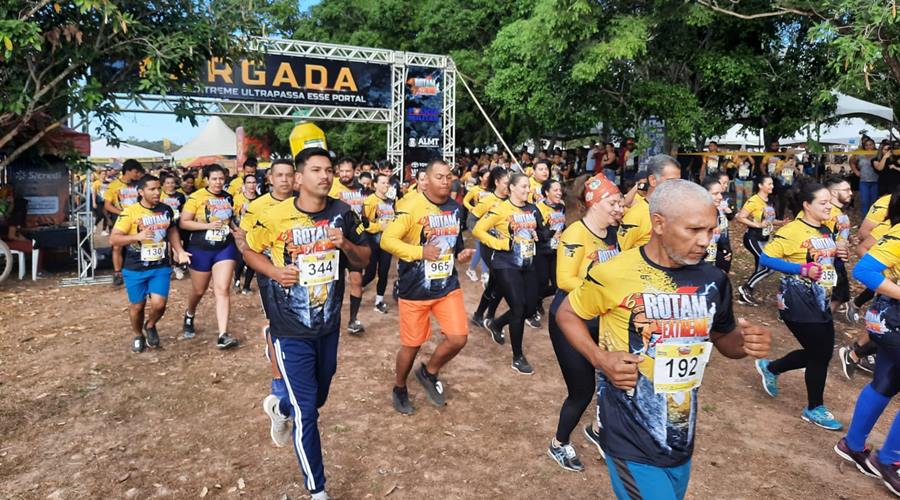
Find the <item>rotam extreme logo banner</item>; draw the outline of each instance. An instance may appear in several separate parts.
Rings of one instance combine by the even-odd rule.
[[[228,63],[216,60],[209,61],[201,77],[201,89],[197,96],[245,101],[285,102],[295,104],[374,108],[391,108],[391,68],[387,65],[370,63],[339,61],[274,54],[265,54],[261,63],[244,60]]]
[[[419,169],[425,167],[430,160],[442,157],[443,143],[442,127],[443,123],[443,71],[439,69],[420,67],[409,67],[407,71],[404,110],[404,158],[406,163],[410,164],[414,175]]]

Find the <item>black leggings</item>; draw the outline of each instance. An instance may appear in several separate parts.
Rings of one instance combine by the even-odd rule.
[[[524,323],[527,313],[535,310],[537,299],[537,288],[534,284],[534,269],[496,269],[492,271],[491,282],[496,278],[496,288],[502,298],[506,300],[509,309],[496,320],[496,326],[501,329],[508,324],[510,341],[514,358],[522,356],[523,352],[522,348],[524,329]]]
[[[813,409],[818,406],[824,404],[824,392],[828,366],[833,353],[835,337],[833,320],[826,323],[803,323],[784,320],[784,322],[803,348],[791,352],[768,365],[768,370],[777,375],[792,370],[805,368],[805,378],[808,400],[808,408]]]
[[[567,388],[568,394],[561,407],[556,433],[556,439],[561,443],[568,443],[571,435],[594,396],[596,381],[596,371],[592,364],[577,351],[568,341],[556,322],[551,312],[549,322],[549,333],[553,348]],[[595,320],[586,324],[593,340],[597,344],[599,333],[598,324]]]
[[[373,239],[369,239],[369,245],[371,249],[371,254],[369,262],[364,271],[362,286],[365,287],[377,277],[376,294],[383,297],[385,293],[388,279],[388,275],[392,260],[392,254],[386,251],[382,250],[379,243]]]
[[[237,262],[234,274],[234,279],[236,282],[240,282],[242,274],[244,277],[243,289],[249,290],[252,280],[256,273],[253,269],[245,264],[242,258],[239,258]]]
[[[867,288],[857,296],[854,300],[854,304],[857,308],[861,308],[867,302],[871,300],[875,297],[875,292]]]
[[[537,285],[539,290],[539,294],[537,302],[540,304],[544,298],[555,295],[556,291],[556,252],[548,254],[536,254],[534,262],[535,275],[537,279]]]
[[[760,255],[762,254],[765,241],[756,239],[750,236],[748,230],[743,237],[743,246],[753,255],[755,262],[755,271],[747,280],[746,284],[751,290],[765,278],[774,273],[774,270],[768,268],[760,265]]]
[[[493,250],[486,245],[482,243],[481,252],[481,256],[488,269],[489,277],[475,313],[474,317],[490,318],[494,318],[498,306],[502,298],[498,292],[496,286],[497,279],[492,268],[491,269]]]

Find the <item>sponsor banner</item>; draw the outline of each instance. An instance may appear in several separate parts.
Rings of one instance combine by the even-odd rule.
[[[442,157],[443,143],[442,127],[443,123],[443,71],[439,69],[410,66],[407,71],[404,110],[404,158],[406,163],[411,165],[413,176],[420,169],[425,167],[430,160]]]
[[[28,200],[26,214],[26,227],[60,224],[66,220],[69,194],[69,172],[67,166],[62,163],[51,165],[35,165],[24,162],[16,162],[9,167],[9,177],[16,198],[23,198]]]
[[[201,90],[196,96],[247,101],[260,101],[310,105],[374,108],[391,108],[391,66],[371,63],[339,61],[275,54],[263,54],[261,63],[243,60],[229,64],[218,60],[209,61],[201,75]]]
[[[639,171],[645,171],[650,158],[657,154],[669,154],[665,149],[665,138],[666,130],[665,121],[657,117],[651,117],[642,121],[640,128],[642,137],[649,139],[649,147],[644,151],[639,153]]]

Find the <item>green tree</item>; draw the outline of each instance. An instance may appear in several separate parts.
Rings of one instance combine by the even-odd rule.
[[[10,0],[0,4],[0,93],[0,150],[7,154],[0,162],[0,168],[8,164],[39,141],[48,132],[66,123],[72,117],[90,115],[99,122],[98,132],[115,140],[118,129],[116,95],[163,94],[196,90],[198,70],[212,57],[233,58],[243,53],[241,40],[244,35],[258,32],[260,21],[249,0],[161,0],[151,4],[127,0],[77,0],[53,2],[49,0]],[[194,115],[202,109],[196,101],[186,98],[181,100],[176,109],[177,118],[194,121]]]

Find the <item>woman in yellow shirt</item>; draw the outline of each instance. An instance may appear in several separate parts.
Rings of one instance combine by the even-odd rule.
[[[596,383],[594,366],[577,351],[566,339],[564,334],[555,321],[556,312],[568,293],[580,286],[589,269],[594,263],[607,261],[619,253],[616,227],[624,212],[623,199],[618,187],[601,173],[588,179],[582,187],[584,193],[575,193],[585,207],[583,219],[573,223],[561,233],[557,250],[556,282],[559,287],[550,308],[549,321],[549,334],[568,392],[561,408],[555,436],[551,441],[548,453],[560,466],[567,470],[580,471],[583,466],[570,442],[570,436],[593,397]],[[595,445],[603,456],[599,435],[592,425],[584,427],[584,435]],[[599,322],[594,320],[587,323],[593,340],[599,343]]]
[[[777,220],[772,197],[775,187],[772,177],[768,175],[761,175],[755,181],[757,193],[750,197],[736,216],[737,221],[748,227],[743,237],[743,246],[753,255],[755,262],[755,271],[748,279],[745,284],[738,287],[739,302],[756,307],[757,303],[753,296],[754,287],[774,272],[760,264],[760,258],[764,247],[769,240],[776,225],[781,225],[782,221]]]
[[[493,270],[492,261],[493,251],[489,246],[481,244],[481,258],[488,267],[487,280],[483,272],[482,281],[484,291],[471,321],[475,325],[487,329],[488,320],[492,320],[501,299],[495,293],[496,282],[493,278]],[[485,215],[491,207],[506,200],[509,195],[509,172],[501,167],[495,167],[490,170],[487,187],[488,194],[481,198],[471,212],[478,219]]]
[[[473,230],[473,235],[493,251],[491,262],[492,282],[496,277],[496,287],[509,306],[509,310],[496,320],[486,319],[485,323],[495,342],[501,345],[504,341],[502,329],[508,325],[513,357],[512,368],[521,374],[528,375],[534,373],[523,352],[523,335],[526,316],[536,308],[538,291],[535,286],[534,261],[536,249],[543,226],[539,211],[528,201],[530,189],[529,177],[516,172],[509,177],[509,198],[491,208],[479,221]]]
[[[250,203],[258,197],[257,188],[257,180],[254,174],[243,175],[242,184],[234,199],[235,223],[238,224],[248,208]],[[237,293],[238,289],[242,294],[246,295],[251,293],[251,284],[252,280],[255,275],[255,271],[244,263],[241,258],[236,265],[234,280],[234,287]],[[243,275],[244,281],[243,287],[241,287],[241,279]]]
[[[473,227],[477,220],[473,213],[478,202],[483,198],[492,192],[488,189],[490,174],[490,170],[486,169],[476,175],[480,183],[470,186],[463,200],[463,204],[468,214],[467,227]],[[487,280],[489,274],[487,264],[481,257],[482,246],[479,240],[475,240],[475,253],[466,271],[467,277],[474,282],[478,281],[479,277],[476,270],[480,264],[481,267],[481,278],[483,282]]]

